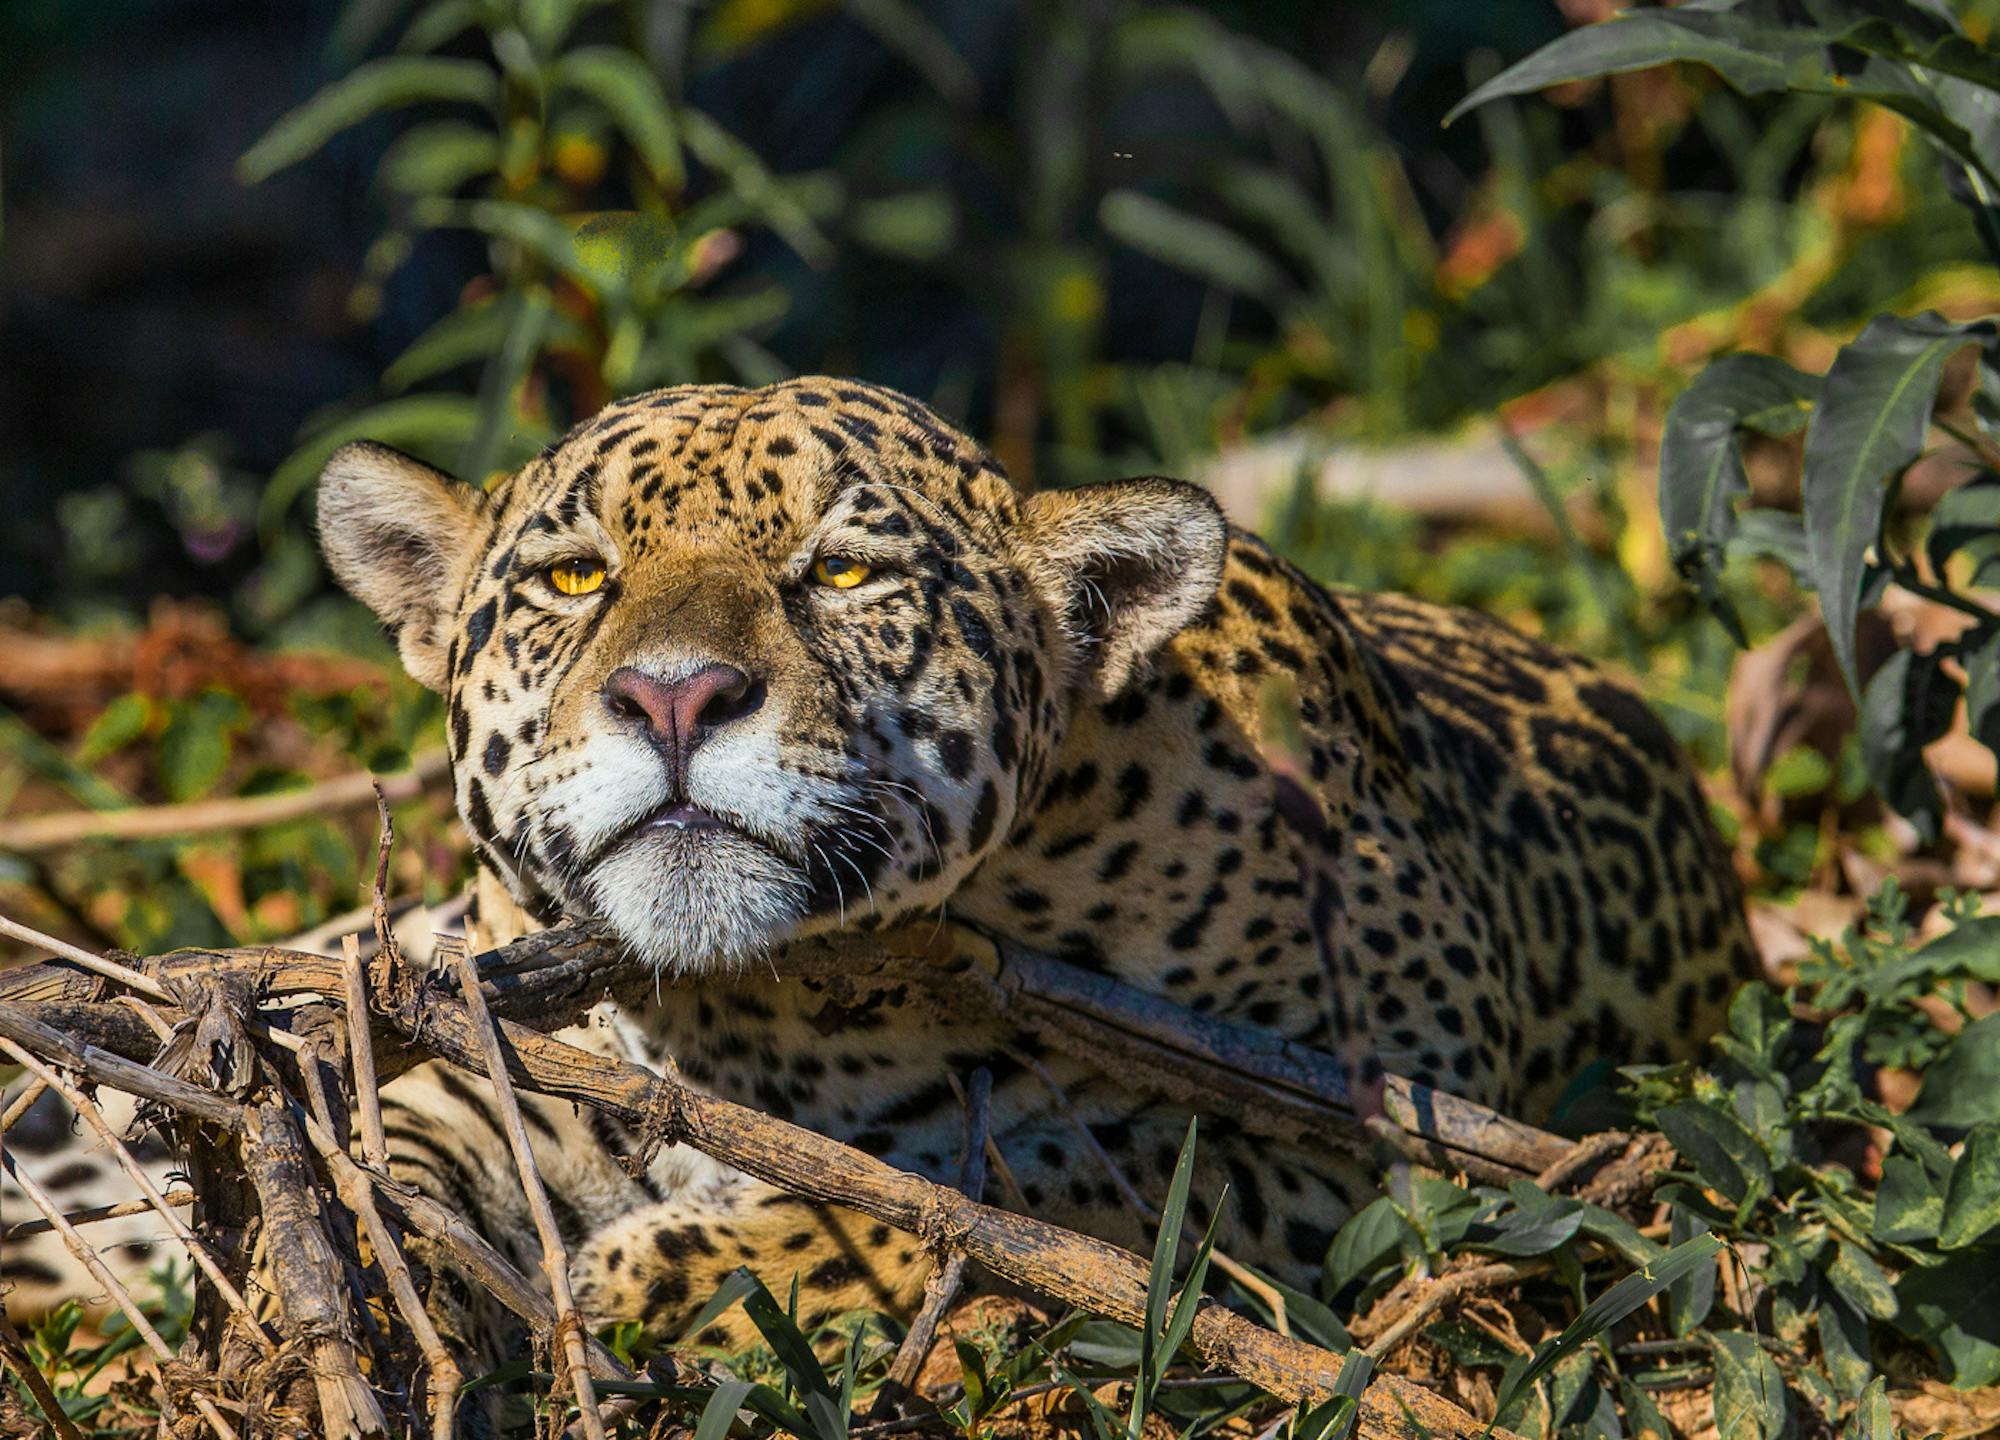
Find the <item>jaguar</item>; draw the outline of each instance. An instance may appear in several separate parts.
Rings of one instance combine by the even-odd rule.
[[[869,383],[812,377],[764,387],[681,386],[617,402],[485,490],[374,442],[346,444],[324,467],[318,533],[332,573],[385,624],[409,673],[443,695],[457,806],[479,861],[471,940],[490,946],[563,921],[594,920],[676,985],[575,1031],[581,1041],[826,1134],[900,1167],[947,1179],[963,1125],[955,1081],[984,1066],[1009,1205],[1120,1244],[1143,1244],[1146,1224],[1118,1181],[1160,1199],[1189,1115],[1013,1031],[1004,1015],[944,1020],[909,997],[779,979],[762,962],[774,949],[827,932],[863,933],[939,918],[1082,965],[1198,1012],[1261,1027],[1533,1120],[1592,1062],[1683,1058],[1699,1047],[1752,962],[1740,893],[1693,773],[1663,725],[1625,684],[1488,617],[1409,598],[1326,588],[1224,518],[1206,490],[1167,478],[1022,492],[988,452],[920,403]],[[801,1199],[685,1149],[667,1149],[636,1177],[617,1163],[639,1140],[587,1111],[534,1101],[528,1119],[588,1313],[672,1337],[736,1266],[798,1287],[807,1326],[852,1308],[908,1309],[929,1263],[914,1241],[854,1212]],[[1356,1155],[1274,1143],[1209,1115],[1201,1131],[1193,1201],[1231,1257],[1296,1282],[1316,1274],[1335,1231],[1378,1184]],[[533,1227],[484,1082],[436,1062],[388,1086],[384,1111],[398,1172],[465,1213],[532,1270]],[[1296,753],[1274,760],[1264,720],[1274,693],[1289,707]],[[1312,805],[1311,825],[1286,822],[1281,769]]]

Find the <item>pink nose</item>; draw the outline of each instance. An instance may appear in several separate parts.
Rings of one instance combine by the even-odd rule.
[[[754,711],[762,702],[763,687],[733,665],[713,661],[678,679],[667,682],[633,666],[618,667],[604,686],[605,703],[614,716],[643,724],[647,738],[664,752],[671,763],[682,768],[695,748],[717,728]]]

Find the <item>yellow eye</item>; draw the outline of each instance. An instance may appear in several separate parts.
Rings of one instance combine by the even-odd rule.
[[[821,558],[813,565],[812,574],[817,583],[843,589],[852,588],[869,578],[873,568],[862,562],[845,557],[830,556]]]
[[[570,596],[586,595],[600,588],[605,577],[605,571],[602,564],[594,561],[565,561],[550,567],[546,573],[549,582],[557,591]]]

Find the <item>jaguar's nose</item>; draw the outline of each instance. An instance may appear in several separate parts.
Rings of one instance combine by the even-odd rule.
[[[670,680],[634,666],[620,666],[607,680],[603,691],[606,707],[620,721],[636,725],[682,774],[693,751],[718,729],[759,709],[766,687],[733,665],[712,661]]]

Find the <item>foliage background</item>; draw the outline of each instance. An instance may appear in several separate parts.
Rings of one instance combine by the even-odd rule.
[[[1956,725],[1925,752],[1949,803],[1942,832],[1923,835],[1872,798],[1853,711],[1810,600],[1782,567],[1740,555],[1720,577],[1754,647],[1745,655],[1676,578],[1655,516],[1659,442],[1668,406],[1712,356],[1748,348],[1818,373],[1874,314],[1936,308],[1955,320],[2000,311],[2000,281],[1926,149],[1898,117],[1822,95],[1738,96],[1705,72],[1657,70],[1574,84],[1439,123],[1474,84],[1607,9],[1599,0],[1165,5],[1118,0],[724,0],[697,8],[642,0],[308,0],[295,4],[56,0],[0,10],[0,217],[0,817],[281,792],[435,748],[438,706],[400,676],[366,616],[329,588],[310,547],[311,477],[333,443],[368,432],[477,480],[508,466],[613,395],[665,383],[836,371],[900,386],[988,440],[1024,484],[1059,485],[1145,470],[1192,475],[1322,578],[1479,605],[1633,676],[1695,752],[1751,893],[1772,978],[1903,959],[2000,884],[1992,755]],[[140,949],[288,936],[353,907],[373,841],[366,815],[322,814],[248,833],[0,854],[0,909],[86,943]],[[1645,1114],[1745,1085],[1799,1126],[1825,1118],[1825,1087],[1781,1073],[1777,1027],[1749,1011],[1722,1078],[1658,1080]],[[467,861],[440,796],[401,806],[400,889],[437,901],[454,891]],[[1937,605],[1894,593],[1863,624],[1863,652],[1931,651],[1954,632]],[[1744,460],[1759,505],[1797,508],[1796,444],[1755,440]],[[1944,436],[1897,493],[1912,521],[1964,478],[1970,461]],[[1406,1195],[1416,1265],[1443,1255],[1474,1221]],[[1867,1103],[1907,1104],[1934,1044],[1884,1049]],[[1983,1021],[1992,992],[1974,973],[1903,965],[1951,988],[1939,1025]],[[1852,1003],[1893,1030],[1935,998],[1920,984]],[[1772,1243],[1753,1194],[1727,1224]],[[1958,413],[1972,380],[1948,370],[1941,415]],[[1955,7],[1982,41],[2000,5]],[[1580,1372],[1560,1413],[1598,1414]],[[1819,1155],[1765,1157],[1797,1179]]]

